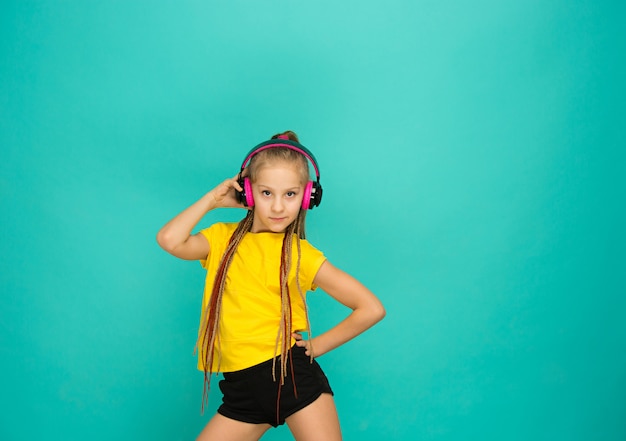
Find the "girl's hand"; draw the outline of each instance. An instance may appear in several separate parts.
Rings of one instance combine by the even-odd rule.
[[[244,191],[237,181],[239,173],[232,178],[224,181],[209,192],[214,200],[215,208],[244,208],[243,204],[237,201],[235,191]]]
[[[294,332],[293,334],[292,332],[292,336],[296,341],[295,345],[299,347],[303,347],[306,349],[305,353],[308,357],[309,356],[313,353],[315,358],[317,354],[313,352],[313,351],[313,346],[310,340],[305,340],[301,334],[300,332]]]

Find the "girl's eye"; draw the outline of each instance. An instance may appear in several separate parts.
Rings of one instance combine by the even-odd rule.
[[[293,197],[297,194],[293,191],[290,191],[286,193],[286,196],[289,197]]]
[[[271,192],[270,194],[270,191],[266,190],[263,190],[262,193],[265,196],[270,196]]]

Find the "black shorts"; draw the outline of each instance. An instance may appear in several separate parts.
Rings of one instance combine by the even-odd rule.
[[[280,358],[276,358],[276,382],[272,375],[272,359],[246,369],[234,372],[224,373],[224,379],[219,382],[219,387],[223,394],[223,403],[218,409],[218,413],[229,418],[244,422],[257,424],[266,423],[275,427],[284,424],[286,418],[315,401],[323,393],[333,394],[327,379],[320,366],[315,360],[311,363],[310,357],[305,354],[305,349],[295,346],[291,349],[297,396],[294,392],[294,386],[291,373],[291,359],[287,364],[288,375],[280,389],[280,401],[278,395],[280,380]]]

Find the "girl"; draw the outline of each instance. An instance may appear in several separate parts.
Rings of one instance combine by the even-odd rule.
[[[341,440],[341,433],[332,391],[324,374],[315,359],[353,338],[382,319],[386,313],[379,300],[357,280],[334,266],[305,239],[305,216],[307,210],[319,205],[322,194],[318,167],[312,154],[300,144],[295,132],[287,131],[256,147],[246,157],[239,173],[233,179],[227,179],[167,223],[158,233],[157,241],[164,250],[181,259],[200,260],[207,273],[198,341],[198,368],[205,373],[204,406],[211,374],[222,372],[225,378],[218,383],[223,394],[223,403],[198,437],[201,441],[258,440],[271,427],[286,423],[296,440]],[[346,318],[328,331],[314,338],[304,339],[302,333],[310,330],[304,292],[318,287],[352,311]],[[223,207],[248,208],[247,216],[237,224],[219,223],[192,235],[192,230],[208,211]],[[315,167],[317,182],[310,181],[308,161]]]

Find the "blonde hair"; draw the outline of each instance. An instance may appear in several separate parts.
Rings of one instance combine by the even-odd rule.
[[[217,355],[215,372],[219,372],[221,354],[220,350],[219,333],[222,297],[225,289],[226,275],[237,248],[243,238],[252,228],[254,217],[254,209],[251,209],[240,222],[231,236],[218,266],[208,304],[202,315],[201,324],[196,347],[201,349],[200,354],[204,354],[204,385],[202,411],[207,401],[215,355]],[[295,274],[298,291],[304,305],[307,327],[310,333],[310,322],[304,293],[301,288],[299,279],[301,252],[300,240],[305,238],[305,223],[306,211],[301,209],[297,217],[285,230],[283,240],[279,273],[281,304],[281,320],[277,331],[275,351],[272,367],[273,380],[276,381],[276,359],[280,355],[280,370],[279,397],[281,388],[287,375],[287,360],[291,358],[290,343],[293,330],[292,325],[291,294],[288,279],[292,266],[292,244],[296,242],[297,258]],[[253,182],[260,168],[274,161],[283,161],[296,164],[305,182],[310,178],[307,159],[301,154],[287,148],[277,147],[262,151],[253,157],[248,168],[249,178]],[[298,141],[297,135],[289,131],[283,133],[293,140]],[[297,394],[294,380],[294,392]]]

